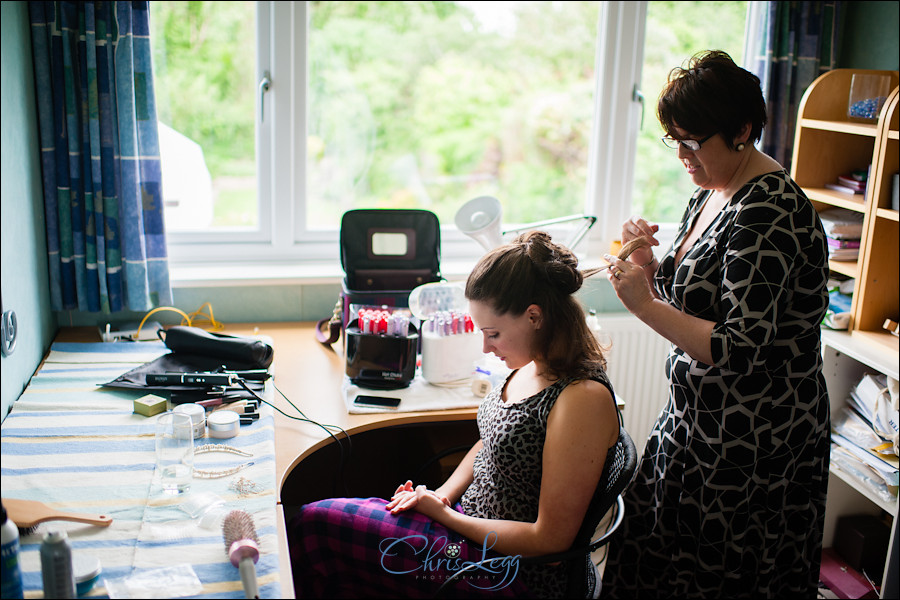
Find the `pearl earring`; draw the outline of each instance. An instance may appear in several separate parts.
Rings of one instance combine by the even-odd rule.
[[[745,144],[743,143],[738,143],[736,147],[736,151],[740,152],[744,150],[745,148]]]

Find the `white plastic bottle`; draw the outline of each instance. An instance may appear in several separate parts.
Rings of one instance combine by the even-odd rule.
[[[19,560],[19,535],[17,525],[8,517],[6,509],[2,506],[2,549],[0,553],[2,557],[2,575],[0,575],[0,583],[2,583],[2,599],[22,599],[24,594],[21,571]]]

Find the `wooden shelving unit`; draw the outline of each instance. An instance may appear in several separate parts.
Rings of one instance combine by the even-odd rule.
[[[792,176],[820,211],[832,208],[842,208],[863,214],[863,233],[858,261],[830,261],[830,270],[855,279],[851,317],[850,333],[863,343],[876,345],[896,362],[900,359],[898,338],[882,329],[886,318],[897,320],[900,315],[900,287],[898,283],[899,212],[891,209],[891,179],[898,170],[899,145],[898,72],[838,69],[824,74],[811,84],[801,101],[793,151]],[[847,107],[853,74],[873,74],[889,76],[892,89],[876,124],[854,122],[847,118]],[[857,169],[866,169],[871,167],[866,194],[861,196],[826,189],[825,184],[835,182],[839,176]]]
[[[859,256],[856,261],[829,261],[830,270],[855,279],[849,331],[843,332],[823,331],[825,373],[833,416],[843,407],[851,389],[864,373],[881,373],[897,379],[900,359],[898,338],[882,328],[886,319],[898,320],[900,313],[900,286],[898,282],[898,251],[900,247],[898,211],[891,208],[892,175],[900,170],[898,145],[900,140],[898,82],[898,71],[836,69],[824,74],[811,83],[800,103],[792,163],[792,176],[820,212],[833,208],[842,208],[863,214],[863,231]],[[832,468],[826,516],[825,547],[831,547],[836,521],[842,514],[888,514],[896,533],[898,501],[886,502],[839,468]],[[846,117],[853,74],[875,74],[890,76],[891,90],[876,124],[854,122]],[[837,177],[857,169],[867,169],[871,165],[865,196],[828,190],[825,185],[836,181]],[[897,566],[886,558],[883,578],[897,577]],[[899,542],[894,534],[891,539],[890,556]]]

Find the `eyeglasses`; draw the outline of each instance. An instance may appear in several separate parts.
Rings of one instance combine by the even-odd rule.
[[[704,143],[713,137],[717,133],[713,133],[700,140],[689,139],[679,140],[666,136],[661,138],[662,142],[668,147],[672,149],[677,149],[682,146],[691,151],[694,152],[698,151]]]

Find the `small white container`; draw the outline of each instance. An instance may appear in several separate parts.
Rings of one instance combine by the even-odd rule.
[[[474,363],[482,357],[482,335],[478,331],[469,333],[439,336],[432,332],[424,332],[422,340],[422,375],[425,380],[433,384],[446,383],[465,380],[472,377],[474,370]]]
[[[206,433],[206,414],[205,410],[202,406],[192,403],[187,403],[176,406],[172,412],[186,414],[190,416],[192,423],[193,439],[203,438]]]
[[[211,413],[208,418],[209,438],[225,439],[235,437],[240,432],[240,423],[239,416],[236,412],[229,410],[219,410]]]

